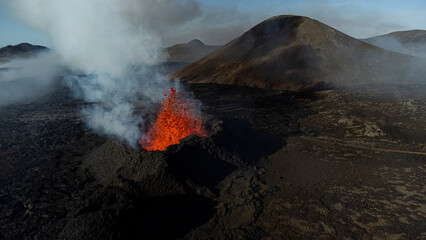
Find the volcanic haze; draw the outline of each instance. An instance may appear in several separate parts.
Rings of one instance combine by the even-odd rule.
[[[165,49],[168,53],[168,57],[167,62],[176,62],[191,63],[196,61],[208,55],[219,48],[221,46],[213,46],[207,45],[197,39],[195,39],[185,44],[177,44],[172,46]]]
[[[400,31],[394,32],[387,34],[369,38],[362,40],[366,42],[385,49],[409,55],[422,57],[426,57],[426,30],[409,30],[407,31]]]

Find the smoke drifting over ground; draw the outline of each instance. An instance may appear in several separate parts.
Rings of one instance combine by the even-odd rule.
[[[66,66],[72,69],[75,75],[66,77],[66,82],[74,92],[76,96],[92,103],[81,111],[87,119],[88,127],[103,135],[118,138],[135,147],[141,135],[140,125],[144,120],[133,114],[134,108],[131,102],[138,90],[151,99],[158,100],[167,89],[164,89],[165,83],[154,73],[149,73],[149,66],[155,63],[160,55],[162,44],[161,40],[149,21],[138,21],[145,18],[143,14],[151,13],[152,7],[158,5],[157,1],[113,0],[95,0],[91,1],[77,0],[56,1],[52,0],[18,0],[11,3],[11,7],[22,20],[50,36],[54,45],[53,47],[61,57]]]
[[[61,72],[61,68],[59,64],[60,60],[56,54],[50,53],[42,53],[32,58],[26,59],[19,59],[0,65],[0,106],[5,106],[11,104],[18,103],[31,100],[36,97],[48,91],[56,81]]]
[[[363,41],[365,41],[376,46],[389,50],[401,53],[408,55],[419,57],[426,58],[426,44],[422,42],[420,43],[406,43],[404,44],[400,42],[396,39],[392,37],[388,36],[382,36],[384,37],[379,37],[370,39],[366,39]]]

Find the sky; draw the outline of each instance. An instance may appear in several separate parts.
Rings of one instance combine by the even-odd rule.
[[[260,22],[272,16],[287,14],[307,16],[318,20],[356,38],[365,38],[384,34],[395,31],[418,29],[426,29],[426,0],[420,0],[322,0],[140,0],[164,2],[151,11],[160,12],[154,16],[165,18],[170,18],[170,21],[165,20],[160,23],[159,32],[165,46],[186,42],[196,38],[208,44],[219,45],[227,43]],[[52,47],[52,42],[46,34],[41,31],[26,25],[17,18],[12,10],[6,7],[6,2],[15,0],[0,0],[0,46],[12,45],[24,42]],[[160,14],[167,5],[168,1],[182,3],[177,12],[173,12],[164,10],[164,15]]]

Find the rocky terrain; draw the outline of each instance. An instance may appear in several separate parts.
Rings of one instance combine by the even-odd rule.
[[[162,152],[147,152],[141,149],[132,149],[116,141],[97,136],[85,129],[77,110],[85,104],[72,99],[67,89],[62,88],[32,103],[4,107],[0,109],[0,206],[0,239],[213,239],[358,238],[421,239],[426,236],[424,189],[426,156],[425,133],[426,100],[418,85],[404,89],[388,88],[361,90],[334,90],[300,93],[212,84],[192,84],[186,86],[204,105],[205,114],[211,134],[205,138],[191,136]],[[148,110],[141,107],[137,110],[142,114]]]

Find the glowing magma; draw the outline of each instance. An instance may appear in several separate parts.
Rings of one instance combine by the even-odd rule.
[[[190,135],[207,136],[206,131],[203,125],[199,111],[195,111],[194,106],[191,100],[185,99],[184,93],[179,93],[172,87],[169,91],[169,93],[165,95],[157,120],[149,129],[147,133],[140,141],[142,148],[143,148],[149,151],[153,151],[157,150],[164,151],[169,145],[178,144],[180,139],[184,138]]]

